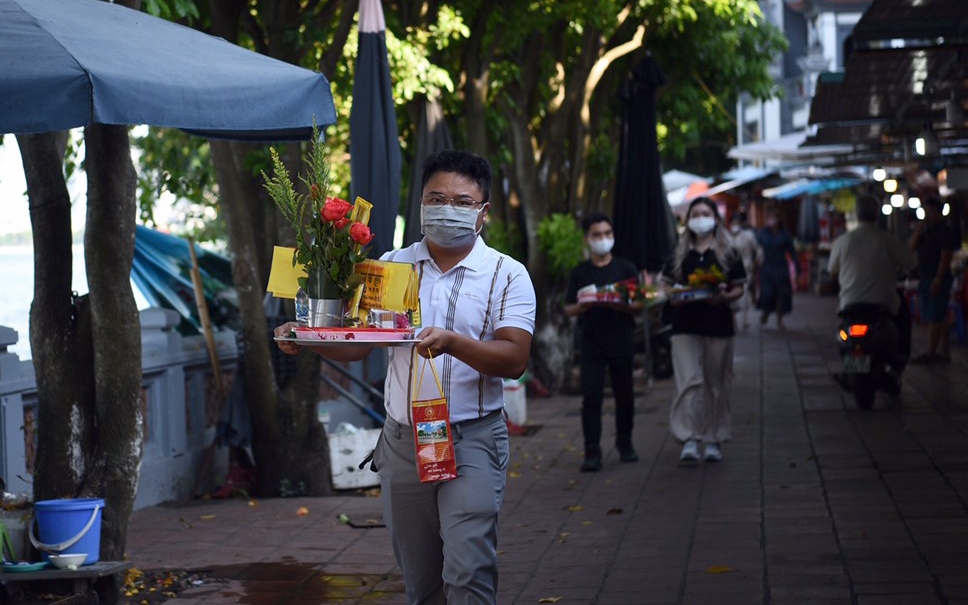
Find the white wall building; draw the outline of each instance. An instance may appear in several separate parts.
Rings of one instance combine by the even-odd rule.
[[[755,100],[745,94],[741,95],[737,107],[738,126],[737,147],[729,154],[744,164],[758,165],[765,168],[778,167],[791,161],[789,156],[781,159],[782,153],[742,153],[750,145],[758,145],[752,149],[758,151],[775,148],[781,151],[792,151],[806,136],[810,106],[818,75],[823,72],[843,70],[846,59],[849,36],[865,9],[871,4],[871,0],[760,0],[759,4],[766,19],[784,32],[789,43],[788,51],[777,58],[772,67],[773,77],[783,91],[783,97],[764,102]]]

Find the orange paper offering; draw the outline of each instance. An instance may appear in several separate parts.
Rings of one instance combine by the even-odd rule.
[[[450,480],[457,477],[454,447],[449,418],[449,409],[432,359],[425,359],[422,364],[420,370],[414,373],[413,390],[411,394],[411,410],[418,471],[421,482],[433,482]],[[440,396],[432,399],[415,399],[419,396],[423,373],[429,364]],[[415,364],[418,361],[414,350]]]

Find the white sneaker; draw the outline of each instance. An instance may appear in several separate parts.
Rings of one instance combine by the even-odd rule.
[[[695,462],[699,460],[699,454],[698,441],[690,440],[685,442],[681,451],[680,458],[680,462]]]
[[[714,443],[710,443],[705,445],[704,452],[704,460],[711,462],[717,462],[722,460],[723,456],[718,444]]]

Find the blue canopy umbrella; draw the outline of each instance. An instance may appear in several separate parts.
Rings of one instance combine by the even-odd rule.
[[[361,0],[359,10],[359,41],[350,117],[351,197],[361,196],[373,204],[369,225],[374,233],[371,253],[378,255],[392,248],[395,223],[400,204],[401,171],[401,157],[387,53],[384,14],[380,0]]]
[[[336,115],[328,81],[322,74],[255,53],[221,39],[129,8],[97,0],[0,0],[0,133],[28,134],[64,130],[94,123],[119,125],[138,124],[178,128],[210,138],[261,141],[304,140],[310,138],[313,121],[322,126],[335,123]]]

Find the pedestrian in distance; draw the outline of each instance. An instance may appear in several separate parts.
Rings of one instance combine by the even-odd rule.
[[[761,312],[760,321],[761,325],[766,325],[771,314],[776,313],[778,328],[784,329],[783,317],[792,311],[793,293],[793,277],[790,266],[792,262],[794,275],[799,275],[799,266],[796,261],[797,256],[792,235],[787,231],[775,210],[769,210],[766,214],[764,227],[757,234],[757,240],[763,251],[763,259],[759,271],[759,287],[757,307]]]
[[[921,203],[925,213],[924,219],[918,222],[910,241],[910,249],[917,254],[919,280],[918,291],[921,319],[928,323],[928,340],[926,350],[910,361],[916,364],[950,363],[950,330],[947,323],[951,289],[954,281],[950,266],[954,251],[960,247],[956,233],[944,218],[942,200],[935,196],[929,196]]]
[[[385,386],[386,421],[373,453],[371,468],[379,472],[384,515],[410,604],[495,604],[498,580],[497,522],[504,495],[509,454],[508,428],[503,408],[503,378],[520,378],[528,365],[537,305],[533,285],[524,265],[486,245],[479,235],[486,218],[492,174],[487,160],[463,151],[444,151],[427,158],[422,173],[421,224],[423,239],[405,249],[387,252],[380,259],[412,264],[419,278],[419,299],[422,327],[417,330],[415,352],[435,365],[449,409],[457,477],[446,481],[422,482],[418,472],[411,416],[411,378],[423,363],[406,347],[388,348],[388,371]],[[339,361],[362,360],[372,349],[363,344],[312,349],[322,356]],[[298,349],[292,343],[278,343],[283,351],[294,355]],[[275,335],[287,335],[293,324],[276,327]]]
[[[642,302],[625,299],[579,300],[579,291],[591,286],[593,290],[622,282],[637,283],[637,270],[632,262],[613,255],[614,235],[611,219],[603,213],[593,212],[583,217],[584,242],[590,257],[571,271],[566,294],[565,312],[570,317],[576,317],[577,339],[579,351],[582,397],[581,415],[584,446],[584,459],[580,468],[587,473],[602,469],[601,435],[605,380],[607,370],[615,403],[615,443],[621,462],[637,462],[638,456],[632,444],[632,432],[634,420],[634,389],[633,380],[635,345],[635,314],[643,310]]]
[[[756,291],[758,271],[763,259],[763,251],[757,240],[755,232],[749,225],[747,212],[743,210],[737,210],[732,216],[730,223],[730,234],[733,239],[733,246],[740,252],[747,277],[747,282],[743,295],[736,304],[736,310],[742,317],[742,328],[745,330],[749,328],[749,310],[754,307],[757,295]]]
[[[727,233],[715,203],[710,198],[700,197],[691,202],[686,213],[687,231],[679,241],[674,256],[662,271],[660,282],[663,294],[669,298],[672,331],[671,342],[676,391],[670,409],[670,432],[683,444],[679,462],[688,464],[700,461],[717,462],[723,459],[721,444],[732,437],[730,394],[733,372],[735,320],[730,304],[742,296],[746,278],[741,256]]]

